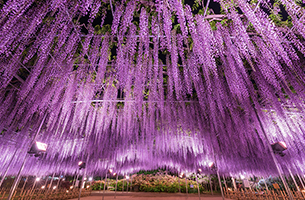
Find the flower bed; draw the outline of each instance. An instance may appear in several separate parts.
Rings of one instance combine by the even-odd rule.
[[[180,185],[180,191],[185,194],[186,190],[185,179],[180,179],[180,178],[167,175],[155,175],[157,176],[149,175],[144,175],[139,175],[132,177],[132,191],[153,192],[163,192],[174,193],[179,192],[179,183]],[[197,185],[196,181],[191,180],[187,180],[188,193],[198,193]],[[104,180],[100,181],[95,181],[92,185],[92,190],[103,190],[104,186]],[[127,191],[127,183],[126,179],[121,179],[123,180],[118,180],[117,187],[117,191],[122,191],[123,183],[124,181],[124,191]],[[106,184],[109,190],[115,190],[116,180],[111,179],[106,181],[109,182]],[[201,192],[205,191],[204,187],[200,184],[199,187]],[[130,188],[131,178],[128,180],[128,191]]]

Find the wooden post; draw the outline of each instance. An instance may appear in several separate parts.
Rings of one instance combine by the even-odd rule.
[[[114,198],[116,198],[117,187],[118,179],[118,173],[116,176],[116,183],[115,190],[115,194]]]
[[[200,189],[198,181],[197,174],[195,174],[196,176],[196,181],[197,185],[198,193],[199,200],[201,200],[200,193]]]
[[[211,175],[209,175],[209,180],[211,191],[212,196],[213,195],[213,191],[211,179]]]

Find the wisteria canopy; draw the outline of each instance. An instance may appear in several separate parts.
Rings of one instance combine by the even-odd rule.
[[[49,144],[46,154],[40,158],[29,157],[22,175],[73,174],[78,170],[78,161],[86,161],[88,174],[103,175],[110,168],[121,174],[160,168],[175,172],[194,172],[200,167],[206,173],[213,173],[207,164],[214,161],[221,175],[235,176],[241,174],[266,176],[278,174],[269,147],[272,143],[284,141],[288,148],[284,157],[276,156],[284,172],[305,173],[305,125],[304,121],[305,77],[305,15],[303,2],[295,0],[217,0],[200,1],[168,0],[71,0],[0,0],[0,117],[1,145],[0,166],[2,175],[12,159],[9,174],[13,175],[17,173],[34,139]]]

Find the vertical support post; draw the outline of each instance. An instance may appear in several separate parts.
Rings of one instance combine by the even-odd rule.
[[[187,185],[188,187],[187,181],[187,177],[185,177],[186,191],[186,199],[188,199],[188,188]]]
[[[303,181],[300,176],[301,175],[297,174],[299,180],[300,180],[303,190],[305,189],[305,187]]]
[[[116,183],[115,190],[115,194],[114,198],[116,198],[117,187],[118,179],[118,173],[116,176]]]
[[[180,182],[180,177],[178,175],[178,179],[179,189],[179,193],[181,193]]]
[[[59,187],[60,181],[61,180],[60,177],[62,175],[60,175],[56,186],[56,191]],[[52,182],[51,183],[52,185]]]
[[[123,179],[122,190],[122,194],[124,190],[124,177]]]
[[[213,191],[211,179],[211,175],[209,175],[209,180],[211,191],[212,196],[213,195]]]
[[[36,182],[36,178],[35,180],[31,190],[29,194],[30,195],[30,199],[32,199],[32,197],[35,191],[35,187],[37,180]]]
[[[217,174],[220,188],[222,196],[222,199],[224,200],[225,199],[224,196],[223,190],[220,178],[218,166],[217,167]]]
[[[131,180],[130,185],[130,193],[132,189],[132,176],[130,176]]]
[[[226,190],[228,190],[228,188],[226,182],[225,176],[223,174],[223,178]]]
[[[300,190],[299,186],[298,186],[296,181],[290,169],[290,168],[287,167],[290,174],[290,176],[291,176],[298,191],[300,191]]]
[[[28,179],[28,176],[27,176],[22,188],[20,195],[22,196],[21,200],[23,200],[23,195],[24,197],[23,192]]]
[[[129,182],[127,178],[126,180],[127,186],[126,191],[128,194],[128,188]]]
[[[106,187],[107,177],[107,173],[106,171],[105,183],[104,184],[103,195],[102,200],[104,200],[104,196]]]
[[[254,110],[258,121],[260,125],[260,127],[264,135],[266,142],[274,163],[281,179],[285,188],[286,191],[290,200],[292,200],[294,199],[292,194],[284,177],[283,178],[282,170],[277,160],[270,144],[269,140],[265,131],[262,123],[254,106]]]
[[[267,190],[268,191],[269,191],[268,186],[266,182],[266,179],[264,179],[264,183]]]
[[[21,174],[23,170],[25,164],[29,156],[30,155],[26,154],[20,169],[19,170],[19,171],[10,190],[7,200],[11,200],[11,199],[18,184],[21,177]]]
[[[12,197],[18,184],[21,177],[21,174],[23,170],[25,164],[28,158],[28,153],[26,153],[26,155],[22,164],[20,168],[16,178],[10,190],[10,192],[8,196],[7,200],[11,200]],[[47,113],[45,113],[44,118],[43,118],[41,123],[33,139],[33,140],[30,145],[32,145],[34,141],[35,141],[37,136],[40,131],[45,120],[47,115]],[[31,148],[31,147],[32,146],[28,147]]]
[[[237,188],[236,183],[234,178],[232,176],[233,187],[234,185],[234,189],[236,192]]]
[[[74,183],[75,185],[72,186],[77,187],[76,185],[77,180],[78,182],[79,174],[77,174],[76,178]]]
[[[200,193],[200,189],[198,181],[197,174],[196,175],[196,180],[198,193],[199,200],[201,200]]]
[[[16,154],[17,150],[18,149],[16,149],[7,167],[5,173],[4,173],[0,182],[0,187],[1,187],[4,181],[8,171],[10,168],[13,160]]]

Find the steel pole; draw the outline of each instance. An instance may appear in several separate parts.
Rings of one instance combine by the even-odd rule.
[[[21,177],[21,174],[24,168],[24,166],[29,156],[27,153],[20,168],[16,178],[14,181],[14,182],[10,190],[7,200],[11,200],[11,199],[18,184]]]
[[[16,154],[17,150],[18,149],[16,149],[7,167],[5,173],[4,173],[0,182],[0,187],[1,187],[9,170],[11,166],[13,160]]]
[[[117,187],[118,179],[118,173],[116,176],[116,183],[115,190],[115,194],[114,198],[116,198]]]
[[[222,186],[220,178],[218,166],[217,167],[217,174],[220,188],[222,196],[222,199],[224,200],[225,199]]]
[[[10,192],[8,196],[7,200],[11,200],[12,197],[18,184],[21,177],[21,174],[23,170],[25,164],[28,158],[28,153],[26,153],[26,155],[22,164],[20,168],[16,178],[10,190]],[[36,133],[31,143],[29,148],[31,148],[32,144],[34,143],[32,142],[35,142],[37,136],[40,131],[45,120],[47,115],[47,113],[45,113],[45,114]]]
[[[272,158],[277,170],[282,181],[286,191],[288,195],[290,200],[292,200],[294,199],[292,194],[285,179],[282,174],[282,170],[277,160],[270,144],[270,142],[265,131],[262,123],[255,108],[254,109],[255,113],[258,121],[260,125],[260,127],[262,131],[266,141],[267,141],[267,145],[270,152]]]
[[[201,200],[200,193],[200,189],[198,181],[197,174],[196,175],[196,180],[198,193],[199,200]]]
[[[298,186],[296,181],[290,169],[290,168],[287,167],[290,174],[290,176],[291,176],[298,191],[300,191],[300,190],[299,186]]]
[[[185,176],[186,188],[186,199],[188,199],[188,188],[187,185],[188,187],[187,182],[187,178]]]
[[[211,175],[209,175],[209,179],[211,191],[212,196],[213,194],[213,190],[211,180]]]
[[[104,200],[105,191],[106,187],[107,177],[107,173],[106,171],[105,181],[104,185],[103,194],[102,200]]]
[[[22,196],[21,200],[23,200],[23,195],[24,197],[23,192],[28,179],[28,176],[27,176],[22,188],[20,195]]]

